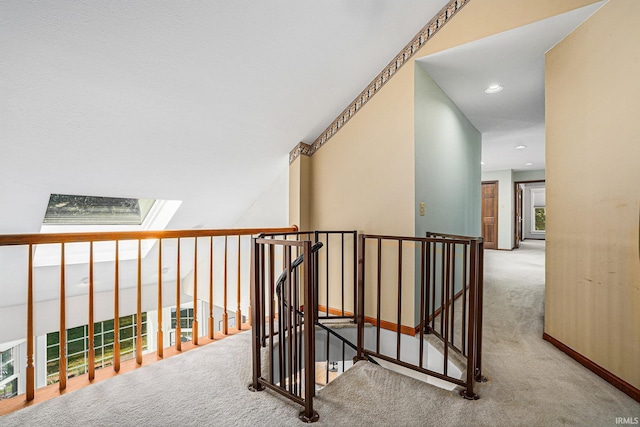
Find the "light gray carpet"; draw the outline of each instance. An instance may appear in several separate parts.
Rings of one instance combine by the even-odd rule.
[[[476,388],[482,399],[472,402],[463,400],[454,392],[448,392],[364,362],[359,363],[319,392],[315,402],[321,420],[316,425],[387,426],[545,426],[566,425],[589,426],[616,426],[616,417],[640,417],[640,405],[547,343],[542,340],[544,276],[544,259],[543,244],[525,242],[521,250],[510,252],[487,251],[485,257],[485,313],[483,371],[490,381]],[[204,347],[157,363],[0,418],[0,426],[125,426],[230,425],[301,426],[297,416],[301,408],[268,391],[253,394],[246,389],[251,378],[250,355],[250,333],[243,333]]]

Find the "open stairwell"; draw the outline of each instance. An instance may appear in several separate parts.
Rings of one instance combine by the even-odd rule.
[[[461,386],[460,395],[469,401],[480,398],[474,391],[474,382],[485,380],[481,373],[482,301],[482,239],[454,235],[428,234],[425,238],[372,235],[360,235],[355,231],[316,231],[265,235],[253,239],[252,318],[261,320],[253,326],[253,372],[252,391],[270,390],[302,406],[299,418],[307,423],[320,419],[313,402],[319,387],[327,385],[356,362],[367,360],[377,365],[450,390]],[[419,274],[409,280],[403,280],[403,255],[419,266]],[[411,292],[419,299],[406,301],[403,310],[403,294]],[[397,272],[397,281],[389,280],[387,272]],[[417,321],[418,327],[406,326],[406,321]],[[442,352],[429,342],[440,341]],[[374,256],[367,257],[364,251],[373,251]],[[377,276],[364,273],[377,270]],[[339,258],[330,257],[338,250]]]
[[[357,353],[356,346],[357,326],[351,322],[325,320],[316,329],[316,385],[323,386],[332,381],[354,365],[353,360]],[[447,390],[453,390],[456,385],[436,378],[375,357],[369,357],[368,362],[389,370]],[[423,366],[436,372],[444,373],[443,366],[444,362],[443,351],[444,346],[441,340],[431,334],[424,336]],[[401,348],[402,360],[419,366],[420,345],[418,336],[401,335]],[[381,330],[381,352],[389,357],[393,357],[396,347],[395,334],[387,330]],[[466,368],[465,361],[458,357],[450,357],[447,364],[448,374],[458,378],[463,378]],[[376,336],[376,331],[372,324],[365,324],[365,342],[371,343],[369,350],[375,348]]]

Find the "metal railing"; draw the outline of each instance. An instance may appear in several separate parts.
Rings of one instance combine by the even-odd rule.
[[[315,288],[317,305],[317,319],[334,319],[355,320],[355,299],[357,283],[357,231],[314,231],[315,242],[323,243],[323,250],[318,257],[319,265]]]
[[[96,291],[102,291],[100,308],[104,310],[104,291],[112,292],[114,329],[112,366],[115,373],[120,370],[120,341],[118,320],[123,314],[136,314],[135,356],[137,365],[142,364],[142,325],[143,287],[155,287],[155,301],[145,301],[146,306],[153,305],[157,308],[157,357],[162,359],[164,350],[163,321],[163,307],[177,306],[175,324],[175,350],[182,351],[181,326],[181,296],[185,291],[183,281],[189,276],[193,302],[192,341],[195,346],[199,343],[198,309],[200,300],[208,300],[207,327],[207,339],[214,340],[214,289],[221,287],[214,285],[214,264],[222,265],[222,333],[227,334],[229,330],[230,299],[235,298],[236,329],[241,329],[243,316],[241,306],[248,303],[246,294],[251,292],[241,279],[248,283],[250,263],[241,261],[243,245],[242,237],[268,232],[279,233],[297,231],[296,226],[283,228],[222,229],[212,230],[182,230],[49,234],[0,235],[0,248],[22,247],[24,266],[26,272],[26,379],[26,401],[34,400],[36,386],[34,360],[35,323],[39,290],[58,286],[58,327],[51,332],[59,332],[59,391],[67,388],[67,345],[66,332],[68,328],[67,310],[72,309],[67,291],[71,285],[67,276],[70,270],[77,270],[77,260],[71,260],[71,254],[84,260],[80,262],[88,271],[86,282],[86,322],[88,329],[86,358],[88,381],[94,380],[96,367],[94,342],[96,315]],[[59,269],[55,283],[35,279],[38,268],[36,262],[37,250],[54,247],[57,259],[47,266]],[[120,295],[124,288],[135,289],[135,310],[131,313],[121,312],[120,306],[128,302]],[[232,239],[237,249],[235,284],[229,281],[229,243]],[[175,292],[167,303],[167,289],[162,283],[175,281]],[[176,275],[169,280],[164,274],[170,265]],[[95,277],[97,264],[101,269],[100,290]],[[132,274],[125,278],[121,269],[126,265]],[[201,299],[198,295],[199,286],[209,295]],[[222,256],[214,256],[214,245],[222,250]],[[4,249],[0,256],[0,271],[3,267],[2,258],[9,249]],[[110,269],[109,278],[104,275],[105,268]],[[151,249],[143,256],[143,246]],[[198,284],[199,277],[207,282]],[[57,323],[52,318],[44,322]],[[129,258],[122,259],[126,251]]]
[[[359,235],[352,231],[317,231],[262,236],[253,240],[252,302],[254,322],[253,335],[253,381],[250,388],[255,391],[269,388],[305,407],[299,417],[308,423],[319,419],[312,407],[316,384],[324,385],[351,364],[346,358],[354,356],[354,361],[367,359],[375,363],[376,358],[464,387],[460,394],[467,399],[478,399],[473,390],[474,381],[481,381],[482,299],[482,276],[483,250],[482,239],[440,234],[421,238],[369,235]],[[427,366],[426,353],[427,335],[442,343],[443,366],[439,369]],[[403,358],[401,340],[403,335],[420,335],[417,362]],[[395,355],[381,349],[381,330],[392,331],[396,338]],[[466,377],[462,379],[449,372],[450,362],[454,355],[463,360]],[[403,310],[403,294],[415,295],[410,310]],[[365,341],[365,327],[374,326],[373,344]],[[341,334],[341,329],[355,335],[355,345]],[[402,318],[405,311],[417,314],[414,318]],[[316,326],[324,333],[316,340]],[[355,328],[349,328],[349,322],[355,322]],[[377,250],[365,249],[373,244]]]
[[[355,231],[305,231],[290,233],[270,234],[254,239],[252,256],[254,260],[253,302],[254,318],[261,320],[254,323],[253,334],[253,364],[254,372],[252,390],[272,389],[305,407],[299,418],[311,423],[319,418],[313,407],[313,398],[318,380],[316,376],[316,351],[315,326],[322,327],[319,320],[351,320],[355,328],[355,300],[356,270],[355,266],[357,235]],[[331,332],[327,331],[327,359],[324,363],[325,385],[329,375],[329,336]],[[342,340],[343,368],[345,356],[351,351],[355,352]],[[334,290],[329,283],[337,283]],[[334,345],[342,338],[336,337]]]
[[[253,238],[252,249],[252,307],[254,319],[261,319],[254,323],[252,330],[253,378],[250,390],[259,391],[268,388],[303,406],[304,410],[299,415],[304,422],[314,422],[319,418],[313,407],[313,397],[315,393],[315,309],[313,286],[313,280],[317,267],[312,255],[312,245],[310,240],[288,240],[273,236],[265,237]],[[284,279],[276,285],[276,258],[282,258]],[[301,265],[292,265],[296,255],[301,256],[305,263]],[[263,373],[263,359],[266,355],[266,371]]]
[[[482,381],[481,369],[483,261],[483,239],[460,236],[430,234],[425,238],[372,235],[360,235],[358,246],[358,304],[357,313],[358,335],[358,359],[367,356],[379,359],[464,387],[461,395],[469,400],[479,398],[473,391],[474,381]],[[428,368],[425,350],[425,338],[428,334],[434,336],[442,343],[443,364],[440,369]],[[417,324],[415,331],[419,336],[419,353],[416,359],[400,352],[402,334],[413,329],[413,324]],[[396,335],[395,351],[381,351],[381,329],[385,323],[393,325]],[[418,302],[411,307],[418,318],[403,318],[403,307],[403,296],[413,295]],[[458,356],[455,361],[464,363],[465,378],[461,379],[450,374],[450,362],[454,354]],[[376,329],[375,344],[365,343],[364,328],[366,319],[371,319]]]

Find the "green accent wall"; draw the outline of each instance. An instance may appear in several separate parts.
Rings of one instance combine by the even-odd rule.
[[[420,65],[416,61],[415,66],[414,122],[415,126],[415,231],[417,237],[424,237],[427,231],[470,236],[481,236],[481,134]],[[420,249],[416,247],[415,258],[416,262],[415,275],[415,309],[414,316],[416,325],[420,322],[420,274],[421,256]],[[456,249],[456,261],[454,293],[462,289],[462,249]],[[436,283],[440,282],[441,272],[439,271],[441,252],[436,250]],[[420,215],[420,203],[425,203],[425,216]],[[436,301],[440,301],[440,288],[436,287]]]
[[[472,236],[479,236],[481,232],[481,134],[420,65],[416,61],[415,70],[415,197],[416,205],[415,236],[424,236],[426,231],[431,231]],[[425,202],[425,216],[420,215],[420,202]]]

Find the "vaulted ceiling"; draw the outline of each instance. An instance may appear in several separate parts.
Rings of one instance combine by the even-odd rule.
[[[603,5],[603,1],[581,8],[427,56],[417,61],[456,104],[483,135],[483,170],[532,170],[545,168],[545,98],[544,55]],[[501,84],[504,89],[498,93],[488,94],[483,91],[492,84]]]
[[[184,201],[168,228],[230,227],[279,176],[287,173],[287,153],[300,141],[310,143],[445,4],[447,0],[399,2],[395,0],[298,2],[219,1],[194,2],[156,1],[107,2],[103,1],[67,2],[53,1],[1,1],[0,9],[0,233],[39,232],[50,193],[167,199]]]

